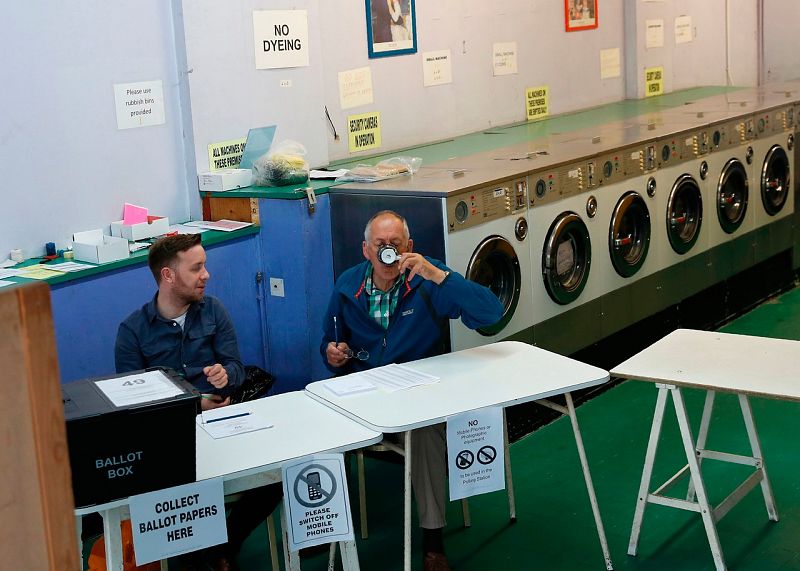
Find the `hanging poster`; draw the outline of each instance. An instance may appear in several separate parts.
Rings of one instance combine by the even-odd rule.
[[[253,14],[254,41],[256,69],[267,69],[301,67],[309,66],[309,45],[308,18],[306,10],[255,10]]]
[[[594,29],[598,27],[598,5],[597,0],[565,0],[565,24],[567,32],[583,30]]]
[[[417,49],[415,0],[365,0],[366,6],[367,39],[369,58],[374,58],[416,53]]]
[[[645,96],[647,97],[660,95],[664,94],[663,67],[645,68]]]

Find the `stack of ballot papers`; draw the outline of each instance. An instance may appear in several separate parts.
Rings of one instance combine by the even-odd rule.
[[[345,396],[367,392],[380,389],[386,392],[393,392],[414,387],[438,382],[440,378],[402,365],[392,364],[356,373],[326,381],[323,386],[336,396]]]

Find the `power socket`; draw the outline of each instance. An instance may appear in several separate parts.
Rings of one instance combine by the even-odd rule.
[[[284,288],[284,280],[280,278],[274,278],[270,277],[269,280],[270,288],[270,292],[272,296],[281,297],[285,297]]]

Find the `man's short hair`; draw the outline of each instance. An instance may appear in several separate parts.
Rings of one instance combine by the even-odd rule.
[[[160,284],[161,278],[161,270],[165,267],[171,267],[176,260],[179,253],[186,251],[197,245],[201,244],[201,234],[179,234],[177,235],[164,237],[158,240],[150,247],[148,257],[148,265],[157,283]]]
[[[371,240],[371,224],[378,218],[387,215],[393,216],[403,224],[404,239],[408,241],[410,237],[410,233],[407,221],[404,217],[395,211],[386,209],[378,212],[371,217],[365,226],[364,237],[365,242],[369,243]]]

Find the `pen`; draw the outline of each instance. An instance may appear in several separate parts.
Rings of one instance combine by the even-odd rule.
[[[338,349],[338,328],[337,317],[333,316],[334,327],[335,335],[335,344]]]
[[[222,421],[229,420],[250,415],[252,413],[248,412],[245,412],[237,414],[208,420],[205,422],[210,423]]]

